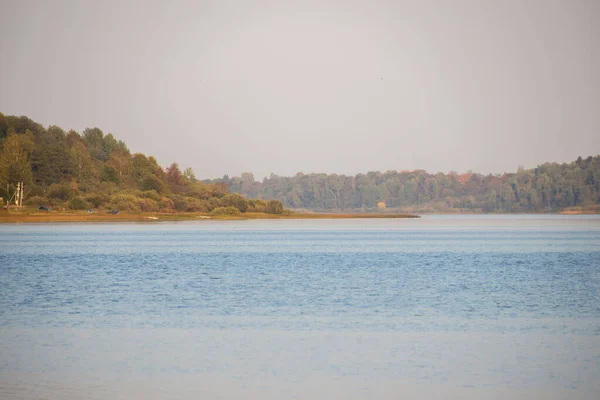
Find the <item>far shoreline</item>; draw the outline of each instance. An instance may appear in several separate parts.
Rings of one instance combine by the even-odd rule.
[[[367,213],[363,214],[355,213],[291,213],[287,214],[245,213],[238,215],[223,215],[215,216],[205,213],[191,213],[187,212],[177,213],[132,213],[122,212],[118,214],[110,214],[106,211],[88,212],[65,211],[51,212],[0,212],[0,223],[39,223],[70,222],[146,222],[169,221],[233,220],[276,219],[393,219],[422,218],[418,215],[414,214]]]
[[[277,214],[247,212],[239,215],[211,215],[207,213],[187,212],[170,213],[150,212],[133,213],[123,212],[112,214],[105,210],[100,210],[92,212],[66,210],[45,212],[35,211],[12,211],[0,210],[0,224],[23,223],[100,222],[132,222],[189,221],[214,220],[219,221],[264,220],[298,220],[302,219],[311,220],[320,219],[324,220],[331,219],[417,219],[423,216],[436,215],[470,216],[477,215],[555,215],[572,216],[599,215],[599,213],[586,210],[565,210],[553,212],[523,213],[509,213],[443,212],[423,212],[418,214],[402,213],[334,213],[312,212],[296,212]]]

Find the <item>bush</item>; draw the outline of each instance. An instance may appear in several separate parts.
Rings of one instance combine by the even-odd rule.
[[[237,208],[241,212],[246,212],[248,208],[249,204],[246,198],[236,193],[237,194],[229,194],[221,199],[221,206],[231,206]]]
[[[67,184],[62,184],[56,183],[49,186],[47,193],[47,197],[50,199],[57,199],[65,201],[69,199],[72,196],[73,192],[72,188]]]
[[[188,210],[188,201],[184,196],[180,195],[171,195],[170,198],[173,202],[174,206],[174,208],[178,211],[184,212]]]
[[[208,207],[205,201],[200,200],[195,198],[188,198],[188,207],[187,211],[194,212],[206,212],[208,211]]]
[[[153,175],[148,175],[142,180],[140,188],[144,191],[150,191],[154,190],[158,193],[163,193],[164,191],[164,183],[157,177]]]
[[[112,182],[100,182],[98,186],[95,191],[106,195],[111,195],[116,193],[119,192],[119,186]]]
[[[83,210],[88,209],[88,203],[82,198],[78,196],[72,198],[69,202],[69,208],[73,210]]]
[[[211,191],[211,197],[215,197],[220,198],[224,197],[225,195],[229,193],[229,188],[227,184],[223,183],[218,183],[210,185]]]
[[[220,200],[220,199],[213,197],[208,200],[208,211],[211,211],[218,208],[222,206]]]
[[[149,191],[144,191],[139,194],[139,197],[141,197],[153,200],[156,202],[157,202],[161,201],[162,197],[159,194],[159,193],[154,190],[147,190]]]
[[[27,205],[36,206],[44,205],[48,205],[48,201],[49,200],[44,197],[38,196],[33,196],[25,200],[25,204]]]
[[[249,204],[248,211],[251,212],[265,212],[266,205],[265,201],[261,200],[249,200]]]
[[[91,194],[85,197],[86,201],[87,201],[92,204],[94,208],[97,208],[109,202],[110,201],[110,197],[104,194],[98,194]]]
[[[35,197],[35,196],[44,197],[45,194],[43,189],[40,186],[33,184],[29,186],[29,191],[28,196]]]
[[[139,198],[138,201],[138,205],[142,212],[154,212],[159,211],[159,207],[156,201],[153,200],[148,198]]]
[[[136,196],[128,194],[116,194],[111,200],[109,204],[109,208],[118,210],[135,212],[139,212],[140,208],[138,204],[138,199]]]
[[[199,183],[195,183],[187,195],[191,197],[194,197],[203,200],[208,200],[211,196],[211,191],[209,187],[207,185]]]
[[[210,215],[215,216],[239,216],[241,213],[237,208],[230,206],[226,207],[218,207],[211,211]]]
[[[161,209],[168,210],[172,210],[175,208],[174,204],[172,200],[166,197],[163,197],[158,203],[158,204]]]
[[[282,214],[284,210],[283,205],[281,201],[275,200],[270,200],[266,205],[265,211],[266,213],[277,214]]]

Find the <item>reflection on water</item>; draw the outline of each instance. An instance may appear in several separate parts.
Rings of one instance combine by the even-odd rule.
[[[565,398],[595,399],[600,389],[600,221],[598,217],[529,216],[430,216],[417,220],[254,221],[121,224],[1,225],[0,235],[0,398],[140,398],[383,398]]]

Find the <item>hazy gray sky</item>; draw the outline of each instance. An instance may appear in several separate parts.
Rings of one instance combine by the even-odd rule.
[[[0,112],[28,116],[39,122],[76,130],[95,125],[125,141],[133,151],[155,155],[163,166],[177,160],[183,168],[190,166],[203,178],[252,171],[258,179],[270,173],[289,176],[299,171],[353,174],[373,170],[425,169],[432,172],[471,169],[482,172],[514,171],[519,164],[529,167],[545,161],[566,161],[600,152],[600,0],[283,1],[50,1],[0,0]]]

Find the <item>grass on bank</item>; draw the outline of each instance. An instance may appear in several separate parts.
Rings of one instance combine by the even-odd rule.
[[[93,212],[68,210],[58,210],[42,211],[32,207],[24,207],[20,209],[0,210],[0,223],[23,222],[138,222],[169,221],[204,220],[237,220],[260,219],[353,219],[394,218],[420,218],[416,215],[406,214],[375,213],[365,214],[337,213],[304,213],[286,212],[282,214],[274,214],[255,212],[240,213],[236,208],[235,212],[230,208],[216,209],[211,213],[189,212],[141,212],[137,213],[123,212],[116,214],[109,214],[107,210],[94,210]]]

